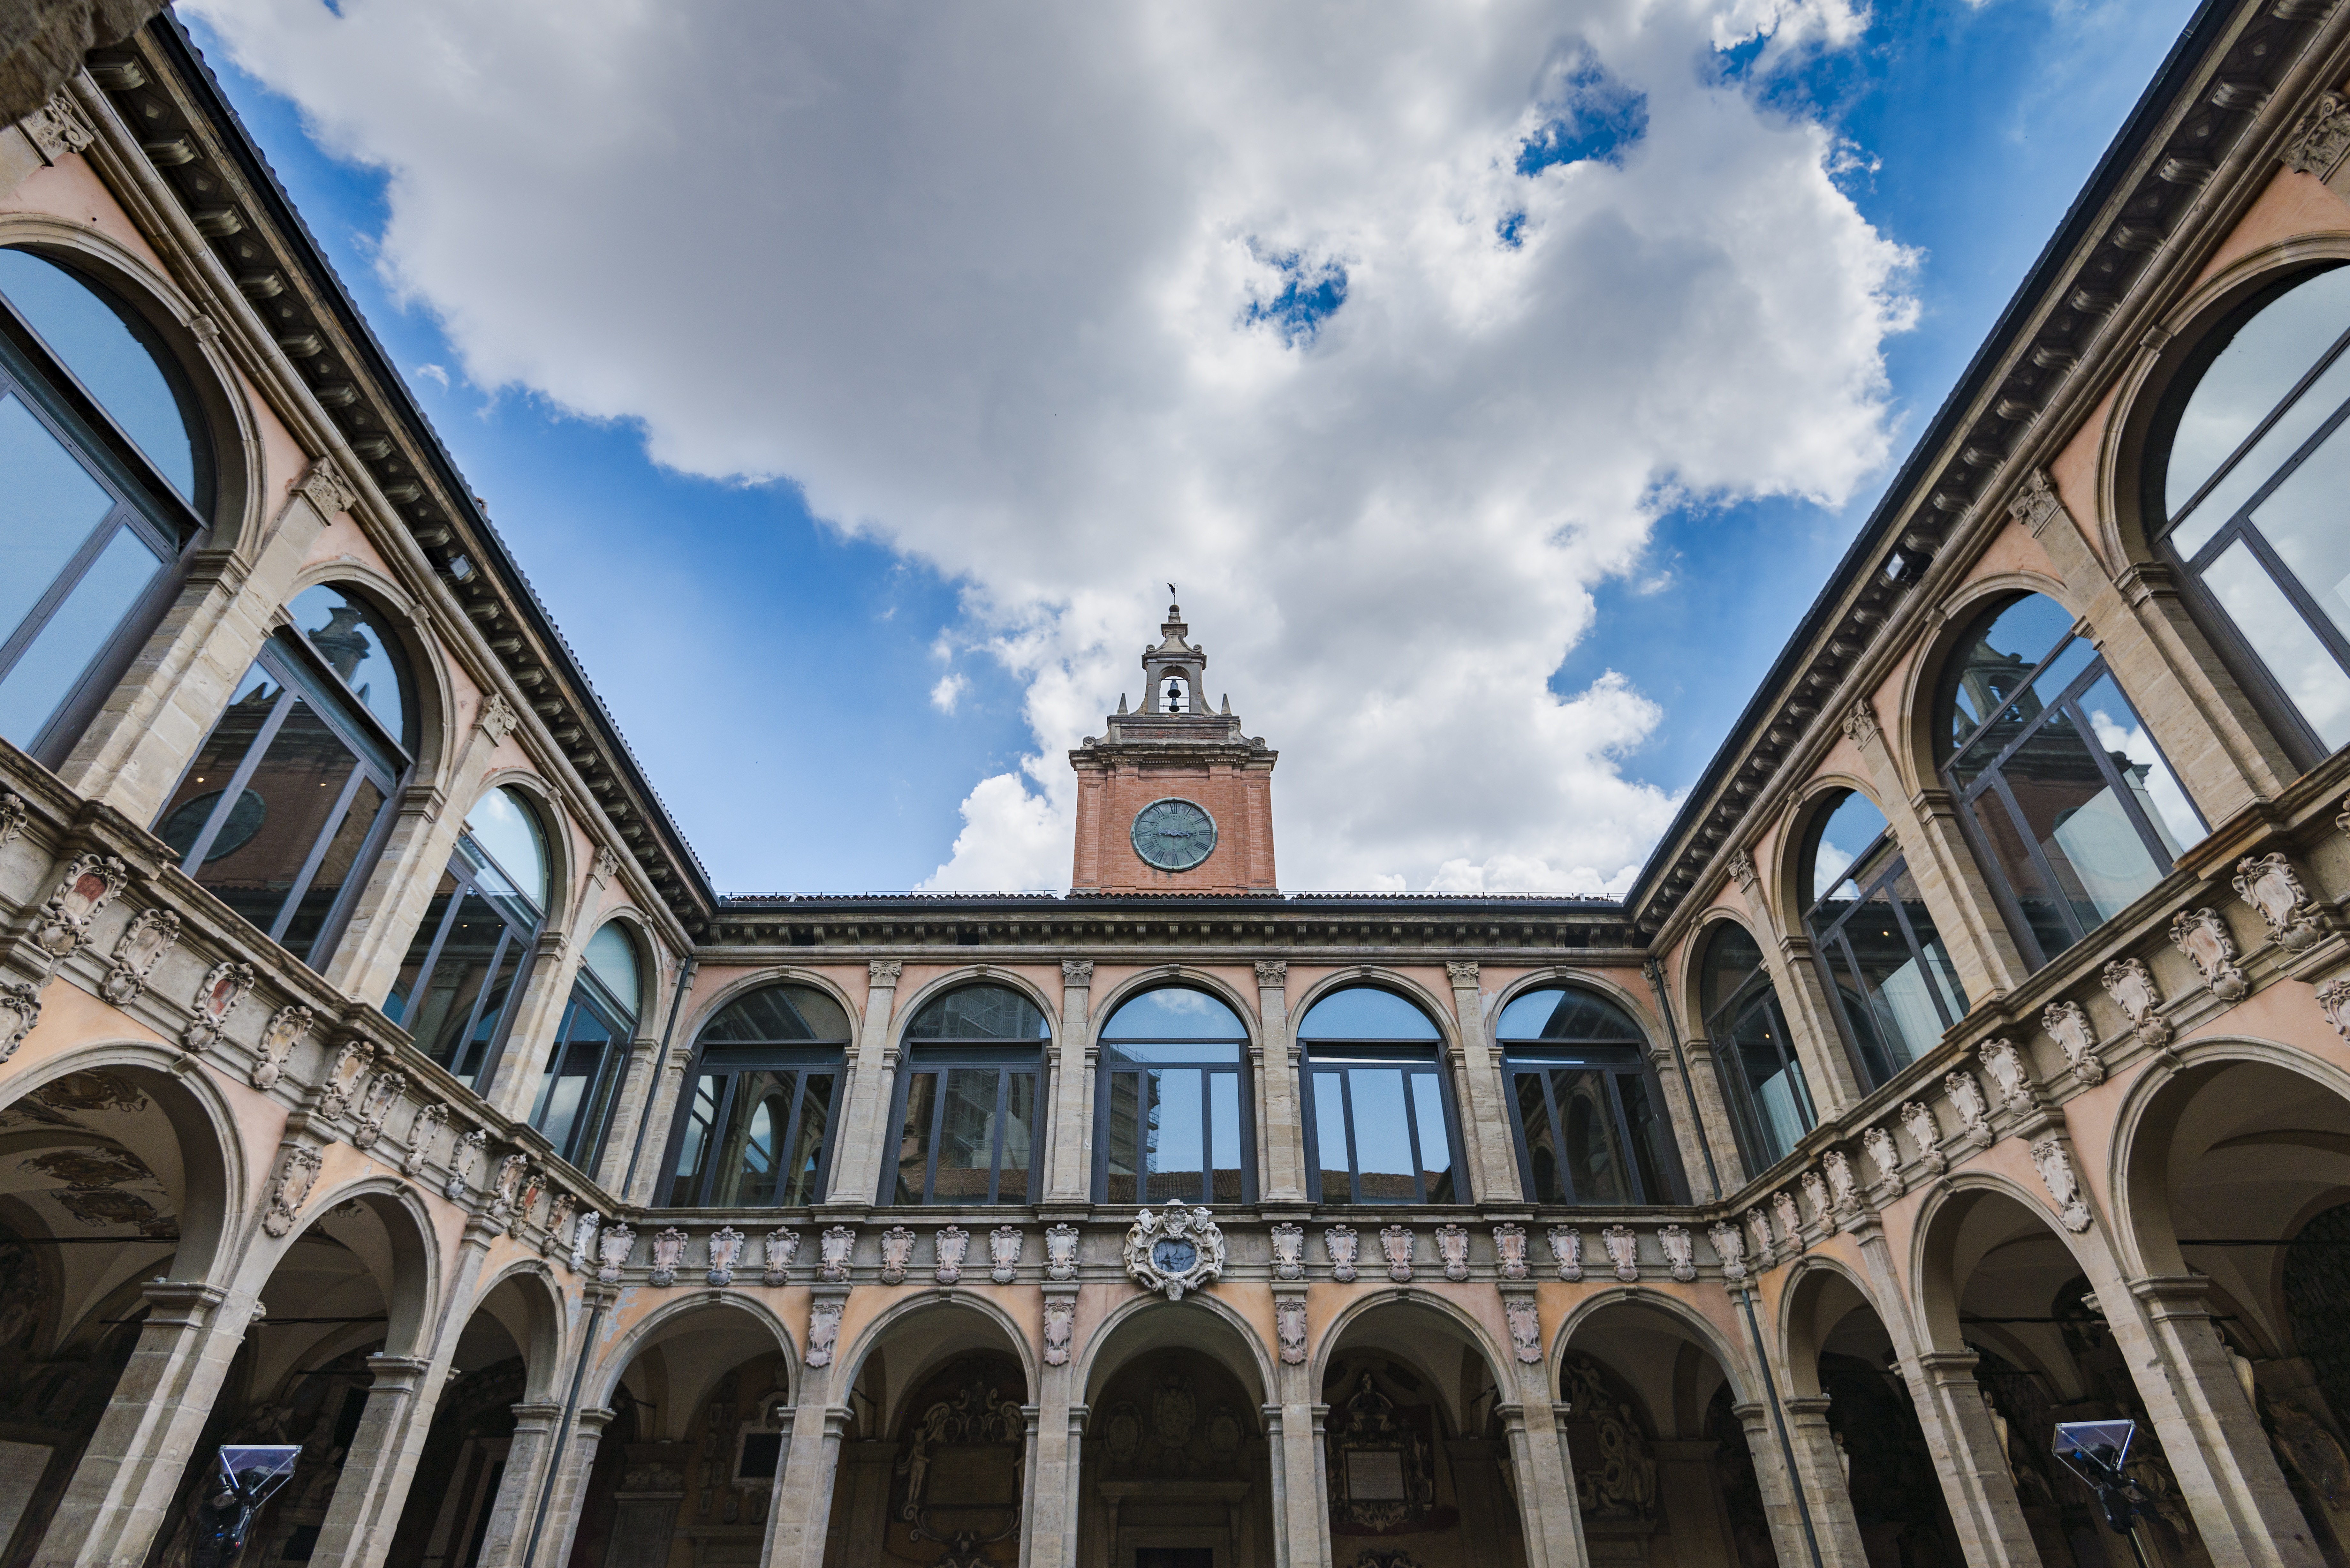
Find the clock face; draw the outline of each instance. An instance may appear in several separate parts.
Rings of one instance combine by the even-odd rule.
[[[1217,838],[1216,825],[1205,810],[1187,799],[1165,798],[1147,805],[1135,817],[1130,835],[1136,851],[1145,862],[1159,868],[1173,871],[1187,870],[1203,862],[1215,848]]]
[[[1198,1253],[1196,1246],[1191,1241],[1173,1238],[1162,1238],[1152,1247],[1151,1261],[1161,1272],[1172,1276],[1180,1276],[1189,1272],[1197,1261]]]

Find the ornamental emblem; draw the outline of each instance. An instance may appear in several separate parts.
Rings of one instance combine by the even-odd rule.
[[[1306,1300],[1297,1295],[1278,1298],[1275,1304],[1276,1325],[1281,1358],[1285,1364],[1301,1365],[1305,1361],[1307,1353],[1308,1313]]]
[[[1270,1231],[1274,1277],[1284,1281],[1295,1281],[1303,1278],[1305,1234],[1302,1227],[1292,1222],[1273,1225]]]
[[[1571,1282],[1581,1281],[1583,1240],[1580,1231],[1572,1227],[1554,1227],[1547,1232],[1547,1244],[1557,1267],[1558,1279]]]
[[[1526,1235],[1523,1227],[1515,1224],[1504,1224],[1494,1227],[1493,1233],[1500,1275],[1503,1280],[1523,1281],[1529,1277]]]
[[[2110,961],[2101,974],[2102,984],[2127,1016],[2140,1043],[2153,1049],[2161,1049],[2171,1038],[2171,1025],[2158,1012],[2163,1000],[2146,964],[2135,957]]]
[[[1226,1252],[1224,1238],[1208,1209],[1171,1206],[1159,1215],[1147,1209],[1139,1213],[1127,1234],[1123,1258],[1128,1274],[1148,1291],[1164,1294],[1171,1302],[1180,1302],[1187,1292],[1196,1292],[1222,1276]]]
[[[1383,1228],[1378,1234],[1389,1279],[1399,1282],[1408,1282],[1412,1277],[1412,1265],[1416,1244],[1416,1234],[1409,1227],[1398,1225]]]
[[[1331,1262],[1333,1279],[1339,1282],[1350,1282],[1356,1279],[1359,1247],[1358,1232],[1351,1226],[1336,1226],[1325,1230],[1324,1235],[1325,1250]]]
[[[2048,1003],[2042,1016],[2042,1030],[2058,1044],[2069,1063],[2074,1078],[2084,1086],[2093,1086],[2103,1080],[2106,1071],[2097,1054],[2095,1033],[2084,1009],[2074,1001]]]
[[[1458,1282],[1467,1280],[1470,1274],[1468,1233],[1465,1228],[1458,1225],[1442,1225],[1437,1229],[1437,1241],[1445,1277],[1450,1282]]]
[[[1001,1284],[1014,1283],[1017,1277],[1017,1267],[1023,1248],[1023,1232],[1014,1226],[1000,1226],[991,1231],[989,1238],[992,1282]]]
[[[2194,963],[2208,988],[2221,1002],[2239,1001],[2249,990],[2249,982],[2235,961],[2240,953],[2225,921],[2209,907],[2176,914],[2169,933],[2176,948]]]

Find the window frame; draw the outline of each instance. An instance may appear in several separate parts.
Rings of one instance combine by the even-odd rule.
[[[1444,1030],[1418,1000],[1385,985],[1357,983],[1338,985],[1315,997],[1298,1013],[1301,1027],[1319,1006],[1352,990],[1379,991],[1407,1004],[1429,1024],[1434,1038],[1413,1040],[1297,1036],[1300,1054],[1298,1075],[1307,1192],[1311,1202],[1385,1209],[1472,1206],[1477,1200],[1471,1186]],[[1360,1157],[1355,1146],[1354,1068],[1386,1070],[1399,1066],[1403,1072],[1415,1197],[1395,1201],[1363,1198]],[[1449,1201],[1431,1199],[1427,1194],[1417,1098],[1410,1079],[1422,1074],[1435,1078],[1455,1196]],[[1339,1079],[1349,1191],[1342,1198],[1322,1192],[1321,1121],[1315,1079],[1325,1074]]]
[[[1213,1077],[1220,1073],[1234,1075],[1238,1095],[1241,1189],[1240,1206],[1259,1200],[1251,1044],[1244,1022],[1241,1035],[1159,1040],[1138,1034],[1121,1042],[1103,1033],[1097,1036],[1096,1103],[1093,1120],[1092,1201],[1110,1206],[1107,1191],[1115,1075],[1159,1071],[1196,1071],[1201,1075],[1202,1197],[1192,1204],[1216,1206],[1213,1184],[1216,1147],[1211,1101]],[[1125,1064],[1109,1060],[1126,1044],[1167,1046],[1236,1046],[1234,1062],[1172,1061]],[[1223,999],[1192,985],[1162,985],[1139,991],[1120,1000],[1109,1014],[1109,1024],[1130,1004],[1162,991],[1180,990],[1208,997],[1239,1020],[1239,1012]],[[1150,1207],[1159,1201],[1148,1196],[1148,1173],[1138,1170],[1135,1207]],[[1141,1147],[1141,1104],[1138,1096],[1138,1152]]]
[[[793,1112],[785,1134],[785,1147],[799,1127],[807,1074],[828,1069],[837,1079],[831,1122],[819,1156],[811,1205],[826,1201],[837,1157],[841,1115],[847,1100],[847,1054],[856,1027],[847,1008],[827,992],[802,981],[784,980],[751,986],[724,998],[702,1023],[665,1142],[664,1162],[655,1195],[655,1207],[705,1208],[717,1167],[707,1162],[696,1179],[695,1201],[688,1203],[677,1197],[678,1163],[691,1118],[691,1102],[701,1077],[724,1072],[726,1083],[711,1124],[713,1138],[723,1142],[743,1075],[754,1072],[794,1074]],[[708,1032],[736,1004],[770,991],[794,989],[813,992],[841,1010],[851,1032],[836,1040],[712,1042]]]
[[[907,1041],[895,1076],[876,1204],[890,1208],[990,1207],[1035,1204],[1039,1199],[1045,1177],[1050,1122],[1045,1110],[1048,1075],[1044,1042],[967,1038]],[[996,1078],[987,1199],[941,1204],[935,1196],[947,1096],[942,1092],[944,1075],[955,1069],[993,1069]],[[943,1082],[931,1105],[921,1195],[910,1200],[899,1199],[896,1190],[902,1168],[889,1154],[890,1144],[902,1137],[913,1079],[924,1073],[938,1073]],[[1001,1194],[1012,1078],[1022,1074],[1035,1078],[1035,1124],[1032,1131],[1032,1157],[1024,1195],[1014,1199]]]
[[[537,961],[537,938],[546,926],[546,911],[536,910],[537,919],[525,930],[504,909],[505,899],[479,888],[478,879],[484,868],[493,871],[515,890],[515,898],[528,904],[520,884],[467,832],[461,832],[444,870],[457,879],[418,972],[419,993],[436,971],[452,929],[469,895],[479,891],[483,901],[496,912],[504,928],[487,962],[491,979],[494,979],[510,944],[519,941],[525,946],[507,992],[510,1003],[525,994]],[[484,1044],[482,1060],[470,1076],[473,1092],[486,1098],[509,1044],[517,1010],[506,1004],[492,1038]],[[464,1044],[473,1039],[491,991],[486,983],[474,998],[461,1033],[458,1058],[440,1064],[455,1076],[465,1077],[460,1070]],[[410,1030],[408,1015],[416,1000],[412,995],[398,1026]],[[420,1041],[417,1047],[430,1055],[430,1048]],[[478,859],[480,866],[467,864],[468,856]]]
[[[584,1159],[558,1145],[555,1152],[578,1170],[591,1175],[602,1154],[639,1021],[619,1006],[609,989],[582,962],[549,1047],[548,1068],[559,1066],[569,1047],[573,1023],[580,1009],[592,1011],[609,1033],[578,1115],[566,1137],[565,1144],[582,1152]],[[543,1081],[528,1119],[528,1126],[545,1134],[544,1119],[558,1079],[551,1071],[542,1073]],[[581,1135],[593,1126],[593,1136],[582,1146]]]
[[[1888,844],[1895,852],[1865,884],[1846,875],[1804,907],[1802,920],[1822,985],[1832,1002],[1841,1041],[1867,1089],[1872,1091],[1897,1075],[1908,1063],[1886,1063],[1882,1074],[1875,1069],[1845,1004],[1831,951],[1838,952],[1865,1004],[1875,1008],[1878,992],[1869,983],[1846,928],[1866,910],[1881,891],[1928,990],[1945,1034],[1965,1013],[1950,1010],[1965,997],[1947,998],[1902,900],[1891,896],[1892,886],[1908,873],[1907,856],[1889,825],[1853,857],[1851,865],[1864,867]],[[1807,873],[1828,820],[1841,801],[1821,804],[1807,832],[1803,870]],[[1856,891],[1852,906],[1824,925],[1814,918],[1836,889],[1848,884]],[[1949,984],[1958,985],[1954,973]]]
[[[1759,959],[1755,966],[1705,1018],[1706,1039],[1714,1059],[1717,1080],[1730,1106],[1742,1158],[1752,1176],[1775,1165],[1794,1151],[1793,1144],[1764,1160],[1768,1123],[1757,1105],[1737,1036],[1739,1028],[1758,1011],[1764,1013],[1783,1070],[1790,1071],[1804,1124],[1803,1137],[1819,1126],[1817,1106],[1766,959]],[[1712,945],[1729,929],[1735,929],[1761,951],[1751,932],[1733,921],[1718,921],[1700,951],[1700,985],[1711,964]]]
[[[1686,1173],[1680,1168],[1677,1138],[1667,1137],[1665,1179],[1673,1190],[1662,1195],[1642,1195],[1646,1186],[1634,1154],[1637,1145],[1618,1079],[1636,1075],[1669,1130],[1672,1121],[1653,1062],[1648,1059],[1647,1034],[1627,1010],[1605,994],[1584,986],[1545,980],[1511,995],[1497,1010],[1495,1042],[1501,1052],[1500,1072],[1524,1200],[1546,1207],[1555,1206],[1536,1195],[1532,1151],[1519,1109],[1515,1079],[1522,1073],[1534,1075],[1540,1083],[1554,1148],[1564,1149],[1565,1129],[1549,1076],[1555,1069],[1596,1072],[1606,1075],[1610,1116],[1636,1194],[1631,1207],[1660,1207],[1686,1203]],[[1600,1002],[1631,1021],[1640,1041],[1511,1039],[1499,1034],[1499,1021],[1509,1007],[1525,997],[1560,991]],[[1572,1174],[1562,1162],[1559,1171],[1568,1207],[1596,1207],[1576,1196]]]

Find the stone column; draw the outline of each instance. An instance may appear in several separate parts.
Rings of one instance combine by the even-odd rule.
[[[854,1058],[850,1064],[838,1156],[827,1192],[827,1203],[864,1206],[875,1203],[887,1139],[883,1123],[889,1112],[898,1054],[891,1035],[895,996],[903,961],[876,960],[868,962],[868,995]]]
[[[1027,1491],[1024,1501],[1023,1568],[1075,1568],[1077,1552],[1076,1533],[1080,1501],[1081,1445],[1088,1407],[1076,1400],[1076,1373],[1066,1345],[1055,1353],[1049,1342],[1042,1372]],[[1066,1307],[1074,1324],[1075,1295],[1064,1293],[1048,1297],[1047,1316]]]
[[[380,1563],[391,1542],[410,1478],[407,1438],[410,1426],[421,1417],[429,1423],[431,1406],[419,1399],[431,1363],[421,1358],[377,1355],[367,1359],[373,1376],[361,1419],[340,1471],[317,1542],[317,1560],[358,1568]]]
[[[1500,1065],[1500,1050],[1485,1023],[1478,962],[1455,961],[1447,962],[1461,1049],[1461,1118],[1470,1157],[1465,1162],[1474,1173],[1475,1200],[1487,1203],[1513,1203],[1525,1200],[1509,1124],[1507,1093]]]
[[[157,1282],[144,1289],[150,1316],[52,1519],[35,1563],[38,1568],[141,1561],[172,1503],[234,1355],[252,1321],[255,1298],[199,1283]]]
[[[863,1440],[842,1445],[841,1501],[836,1511],[845,1513],[846,1518],[828,1521],[827,1531],[837,1529],[843,1536],[843,1568],[880,1568],[888,1524],[887,1505],[898,1449],[894,1441]]]
[[[542,929],[534,942],[524,986],[484,1096],[494,1107],[517,1121],[529,1120],[580,959],[579,945],[558,930]]]
[[[556,1431],[563,1413],[563,1406],[550,1401],[514,1405],[516,1421],[476,1568],[519,1568],[525,1551],[546,1467],[552,1460]]]
[[[1581,1525],[1580,1510],[1568,1466],[1563,1422],[1566,1412],[1547,1396],[1545,1369],[1538,1363],[1530,1369],[1521,1366],[1517,1393],[1534,1397],[1498,1405],[1510,1450],[1528,1563],[1551,1568],[1583,1568],[1588,1560]]]
[[[803,1368],[800,1390],[786,1438],[786,1451],[775,1505],[770,1511],[765,1546],[760,1561],[768,1568],[823,1568],[844,1432],[850,1413],[846,1406],[828,1405],[831,1368]]]
[[[589,1174],[608,1190],[617,1190],[628,1176],[630,1158],[636,1148],[639,1118],[655,1114],[656,1106],[652,1089],[659,1069],[659,1039],[641,1034],[631,1041],[608,1131],[597,1170]],[[658,1175],[666,1149],[665,1140],[656,1136],[666,1132],[666,1117],[661,1127],[645,1127],[644,1156],[638,1160],[638,1176],[640,1180],[649,1167]],[[677,1066],[681,1087],[687,1059],[681,1056]],[[649,1200],[633,1193],[624,1195],[624,1200],[640,1202]],[[673,1093],[663,1103],[671,1106],[677,1102]]]
[[[1825,1395],[1790,1397],[1783,1402],[1801,1485],[1807,1501],[1823,1568],[1867,1568],[1867,1559],[1849,1493],[1847,1461],[1825,1417],[1831,1401]]]
[[[1734,1122],[1729,1108],[1721,1075],[1736,1068],[1723,1064],[1710,1040],[1702,1036],[1691,1036],[1682,1047],[1690,1075],[1690,1087],[1696,1100],[1695,1115],[1701,1120],[1721,1186],[1716,1197],[1738,1191],[1749,1178],[1744,1169]],[[1697,1166],[1691,1171],[1693,1185],[1704,1170],[1704,1150],[1699,1150]]]
[[[1309,1366],[1284,1361],[1275,1369],[1275,1403],[1263,1408],[1267,1420],[1276,1568],[1331,1568],[1326,1445],[1326,1405],[1316,1402]]]
[[[1263,1200],[1271,1203],[1302,1203],[1305,1201],[1305,1156],[1299,1098],[1299,1052],[1295,1041],[1285,997],[1286,961],[1261,961],[1255,963],[1262,1038],[1253,1065],[1259,1087],[1260,1138],[1263,1154]]]
[[[1975,1375],[1979,1356],[1972,1351],[1925,1351],[1903,1360],[1903,1369],[1966,1560],[1983,1568],[2040,1568],[2041,1560],[2015,1490],[2014,1480]]]
[[[603,1433],[618,1412],[608,1408],[583,1408],[575,1412],[573,1428],[567,1450],[564,1455],[533,1567],[567,1565]]]
[[[1090,1198],[1091,1064],[1097,1059],[1089,1006],[1094,963],[1089,960],[1065,960],[1061,965],[1064,980],[1062,1018],[1053,1062],[1055,1106],[1045,1202],[1051,1203],[1084,1203]]]
[[[1808,1523],[1804,1507],[1784,1463],[1784,1454],[1767,1407],[1760,1402],[1741,1402],[1731,1407],[1743,1428],[1775,1553],[1781,1564],[1808,1564],[1812,1560],[1807,1540]]]
[[[1659,1440],[1650,1446],[1658,1464],[1659,1504],[1669,1532],[1673,1568],[1739,1568],[1738,1557],[1717,1498],[1716,1460],[1717,1442],[1704,1439]]]

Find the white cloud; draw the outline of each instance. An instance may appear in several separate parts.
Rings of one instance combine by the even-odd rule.
[[[1621,887],[1675,804],[1620,768],[1661,713],[1614,674],[1562,699],[1545,682],[1592,623],[1591,587],[1635,566],[1659,508],[1683,498],[1787,493],[1839,502],[1887,452],[1883,337],[1909,324],[1902,251],[1872,230],[1828,178],[1835,139],[1715,79],[1711,48],[1770,33],[1763,57],[1850,41],[1863,14],[1836,0],[1425,0],[1349,16],[1249,4],[783,7],[736,0],[681,7],[595,0],[182,0],[219,30],[245,68],[297,100],[326,143],[390,171],[385,275],[441,315],[476,386],[532,388],[588,416],[639,419],[657,460],[703,475],[792,478],[817,514],[924,558],[968,584],[962,642],[987,649],[1024,682],[1036,750],[1020,770],[977,782],[937,888],[1059,885],[1069,872],[1068,748],[1140,680],[1135,659],[1175,576],[1220,696],[1284,753],[1274,792],[1285,887]],[[1559,109],[1543,99],[1591,67],[1645,98],[1645,134],[1616,157],[1516,172],[1518,147]],[[1314,289],[1344,275],[1344,303],[1316,317]]]
[[[951,715],[956,711],[962,695],[969,684],[967,678],[959,672],[950,672],[940,679],[930,691],[930,702],[941,712]]]

